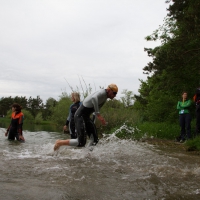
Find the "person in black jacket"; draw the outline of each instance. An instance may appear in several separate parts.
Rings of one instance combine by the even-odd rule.
[[[75,113],[79,107],[81,103],[80,101],[80,97],[79,93],[75,92],[74,91],[71,95],[71,99],[73,103],[70,107],[69,110],[69,114],[67,118],[66,123],[63,128],[63,131],[66,131],[68,129],[70,133],[71,137],[71,139],[76,139],[77,137],[75,126],[74,117]]]
[[[200,135],[200,88],[199,86],[196,90],[195,94],[193,98],[194,101],[196,106],[196,136],[199,135]]]

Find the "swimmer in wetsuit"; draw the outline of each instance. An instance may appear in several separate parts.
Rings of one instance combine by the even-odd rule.
[[[19,104],[15,103],[12,106],[12,112],[13,112],[11,116],[11,122],[5,134],[6,138],[8,135],[8,140],[15,140],[15,138],[19,141],[24,142],[25,140],[23,136],[22,129],[24,117],[24,115],[21,111],[21,106]]]
[[[96,145],[98,142],[98,137],[95,124],[93,122],[90,118],[90,116],[94,111],[95,117],[99,120],[100,120],[103,125],[107,125],[105,120],[100,114],[99,109],[104,105],[108,98],[112,99],[116,96],[118,91],[118,87],[114,84],[110,84],[107,88],[108,89],[102,89],[86,97],[75,114],[75,125],[77,132],[78,139],[61,140],[57,140],[54,146],[54,150],[57,150],[60,146],[64,145],[73,146],[84,147],[86,143],[87,134],[88,135],[91,141],[90,140],[90,145]]]
[[[69,114],[67,118],[66,123],[63,128],[64,131],[68,130],[67,129],[68,126],[70,134],[71,135],[71,139],[76,139],[77,137],[75,126],[74,116],[81,103],[80,102],[80,97],[79,93],[75,92],[74,91],[71,95],[71,99],[73,103],[74,102],[70,107],[69,112]]]

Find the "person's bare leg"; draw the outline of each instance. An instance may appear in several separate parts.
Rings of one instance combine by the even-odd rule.
[[[55,152],[58,148],[59,150],[59,147],[65,145],[69,145],[69,141],[71,140],[57,140],[54,146],[54,150]]]

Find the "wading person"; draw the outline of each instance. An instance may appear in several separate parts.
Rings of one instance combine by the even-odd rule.
[[[83,147],[85,146],[86,142],[87,135],[89,136],[90,140],[90,145],[96,145],[98,142],[98,137],[95,124],[93,122],[90,118],[90,114],[94,113],[96,118],[101,121],[102,125],[106,125],[106,121],[105,120],[100,114],[99,109],[104,105],[108,98],[112,99],[116,96],[118,91],[118,87],[114,84],[109,84],[111,85],[108,85],[107,89],[102,89],[86,97],[75,114],[75,125],[77,132],[77,139],[61,140],[57,140],[54,147],[54,150],[57,150],[60,146],[65,145]]]
[[[5,134],[6,138],[8,135],[8,140],[15,140],[15,138],[19,141],[24,142],[25,140],[23,136],[22,130],[24,117],[23,113],[21,111],[22,107],[19,104],[15,103],[12,105],[12,109],[11,122]]]
[[[197,87],[195,94],[193,98],[194,101],[196,106],[196,111],[195,109],[196,115],[196,136],[199,136],[200,134],[200,86],[198,89]]]
[[[187,92],[183,92],[182,94],[182,98],[177,104],[177,108],[179,111],[179,121],[181,129],[180,134],[180,136],[176,139],[180,142],[184,142],[186,139],[190,139],[191,137],[191,119],[190,110],[189,112],[192,102],[192,101],[187,98]]]
[[[75,113],[79,107],[81,103],[80,102],[80,97],[79,93],[75,92],[74,91],[71,95],[71,101],[74,103],[70,106],[69,110],[69,114],[67,118],[66,123],[63,128],[64,131],[66,131],[68,127],[71,137],[71,139],[73,139],[77,138],[76,130],[75,128],[75,124],[74,117]]]

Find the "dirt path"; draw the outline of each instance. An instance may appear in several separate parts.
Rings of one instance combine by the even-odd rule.
[[[193,151],[189,150],[187,145],[183,143],[173,141],[173,140],[162,139],[154,138],[153,139],[149,138],[142,141],[145,142],[146,142],[152,145],[155,145],[157,148],[162,149],[174,151],[176,151],[180,153],[185,153],[189,155],[196,155],[200,156],[200,151]]]

